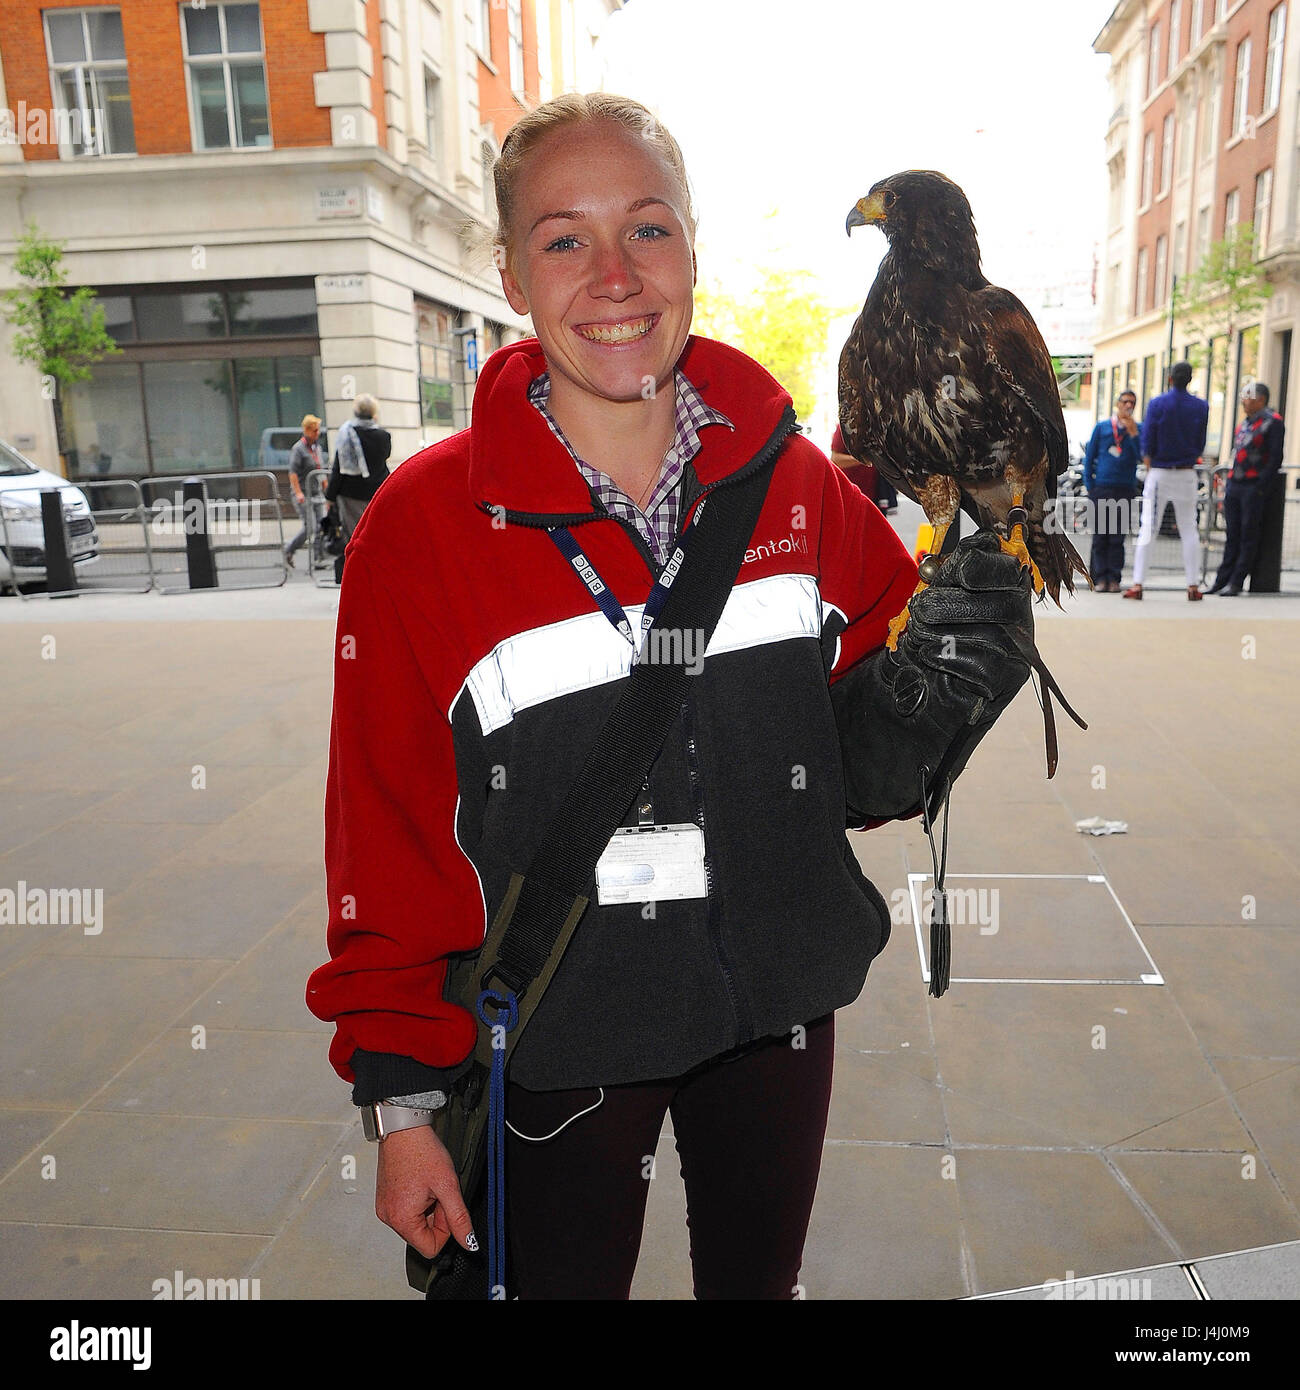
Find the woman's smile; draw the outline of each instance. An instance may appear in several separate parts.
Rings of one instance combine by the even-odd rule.
[[[611,348],[620,348],[638,344],[648,337],[656,327],[661,316],[658,312],[646,315],[603,322],[593,322],[574,325],[573,330],[578,337],[591,344]]]

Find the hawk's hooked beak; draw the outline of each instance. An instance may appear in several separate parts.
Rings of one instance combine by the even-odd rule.
[[[886,219],[882,193],[876,192],[858,201],[850,211],[846,219],[846,234],[850,235],[854,227],[883,223]]]

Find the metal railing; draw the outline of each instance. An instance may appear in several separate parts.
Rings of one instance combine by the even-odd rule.
[[[284,512],[277,479],[269,470],[198,475],[190,478],[148,478],[141,485],[146,500],[156,587],[163,593],[239,588],[278,587],[287,582],[289,571],[284,555]]]
[[[308,502],[309,536],[306,548],[309,554],[308,573],[318,587],[335,588],[339,587],[337,557],[330,549],[331,539],[323,525],[329,505],[323,494],[331,473],[330,469],[317,469],[308,474],[306,492]],[[337,511],[335,511],[335,525],[337,525]]]
[[[62,597],[83,592],[147,592],[153,585],[153,567],[141,489],[135,481],[99,479],[77,483],[75,487],[6,489],[0,509],[0,540],[3,550],[0,579],[25,601],[33,597]],[[62,537],[54,545],[71,563],[71,570],[49,554],[48,519],[41,515],[41,499],[43,492],[61,497]],[[29,586],[42,586],[38,594],[29,593]]]

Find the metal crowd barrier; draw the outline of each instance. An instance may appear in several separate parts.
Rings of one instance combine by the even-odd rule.
[[[323,494],[332,471],[328,469],[315,469],[308,475],[306,491],[308,502],[308,540],[304,548],[308,551],[308,575],[318,587],[335,588],[339,586],[337,558],[329,549],[329,539],[322,527],[329,505]]]
[[[1281,538],[1280,569],[1282,575],[1300,573],[1300,465],[1284,465],[1281,471],[1284,479],[1283,510]],[[1223,507],[1226,484],[1231,472],[1231,465],[1218,465],[1213,470],[1210,489],[1212,503],[1206,535],[1209,559],[1208,572],[1212,576],[1218,569],[1226,540],[1226,526]],[[1267,543],[1265,538],[1261,543],[1261,551]],[[1261,553],[1256,563],[1265,558]]]
[[[74,484],[87,503],[67,488],[6,489],[0,509],[0,539],[3,543],[4,564],[0,566],[0,578],[25,601],[33,597],[64,597],[83,592],[146,592],[153,587],[152,556],[140,485],[130,480],[94,479]],[[44,584],[39,593],[31,595],[23,586]],[[58,501],[46,504],[43,493]]]
[[[198,475],[190,478],[149,478],[142,482],[151,537],[155,584],[164,593],[237,588],[278,587],[287,582],[289,571],[284,555],[283,512],[277,478],[269,470]]]

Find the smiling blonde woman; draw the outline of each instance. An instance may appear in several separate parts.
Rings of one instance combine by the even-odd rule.
[[[449,957],[477,950],[515,871],[522,871],[627,680],[635,654],[547,533],[578,529],[583,553],[624,612],[636,616],[702,497],[775,456],[765,502],[719,626],[647,782],[654,820],[700,836],[704,864],[696,882],[670,901],[592,901],[512,1058],[506,1089],[508,1287],[522,1298],[628,1298],[655,1153],[670,1114],[686,1192],[697,1298],[794,1298],[820,1163],[831,1086],[835,1010],[854,1001],[891,928],[887,904],[861,872],[844,832],[920,811],[919,765],[953,776],[1026,676],[1005,630],[1025,621],[1028,600],[1010,558],[967,543],[913,612],[898,655],[883,650],[888,624],[915,589],[917,568],[878,510],[797,429],[788,391],[741,351],[691,334],[695,223],[681,153],[669,133],[638,103],[605,94],[561,97],[520,118],[495,167],[500,276],[511,307],[531,316],[537,335],[491,354],[478,380],[471,428],[416,455],[383,486],[353,536],[340,604],[326,826],[330,960],[311,976],[308,1006],[337,1026],[330,1059],[360,1106],[386,1101],[415,1118],[380,1141],[376,1207],[379,1217],[427,1256],[452,1239],[478,1249],[451,1159],[426,1120],[465,1072],[478,1025],[445,991]]]

